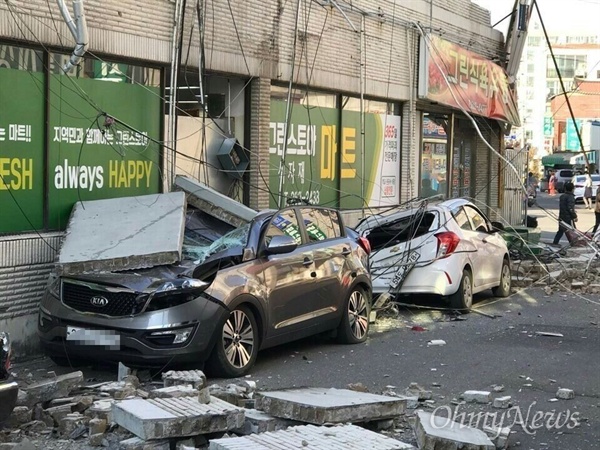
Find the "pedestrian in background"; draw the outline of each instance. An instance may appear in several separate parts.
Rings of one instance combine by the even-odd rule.
[[[595,208],[594,213],[595,211],[595,224],[592,231],[593,236],[596,232],[600,224],[600,187],[598,187],[596,194],[596,199]]]
[[[569,181],[564,184],[565,192],[560,196],[559,203],[559,228],[554,238],[553,243],[554,245],[558,245],[560,240],[567,229],[562,223],[563,222],[570,226],[574,226],[574,224],[577,220],[577,215],[575,211],[575,197],[573,193],[574,187],[573,183]]]
[[[583,198],[587,209],[592,209],[592,195],[593,197],[592,190],[593,184],[592,179],[590,174],[586,171],[585,174],[584,190],[584,194]]]
[[[549,179],[549,194],[552,196],[556,195],[556,179],[555,173],[553,170]]]

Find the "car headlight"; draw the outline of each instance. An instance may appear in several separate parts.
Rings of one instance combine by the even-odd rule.
[[[200,280],[194,279],[181,279],[166,282],[150,295],[150,300],[145,308],[147,312],[165,309],[186,303],[195,299],[198,294],[206,288],[210,284]]]
[[[47,290],[49,294],[58,299],[60,299],[61,293],[61,281],[60,277],[53,273],[51,273],[49,277],[48,283],[47,286]]]
[[[157,294],[178,290],[196,290],[205,288],[209,284],[197,279],[189,278],[191,279],[182,279],[174,280],[166,282],[159,287],[154,293]]]

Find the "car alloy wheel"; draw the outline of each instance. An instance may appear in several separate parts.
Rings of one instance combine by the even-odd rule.
[[[225,354],[230,364],[235,368],[240,369],[246,366],[250,362],[255,344],[253,325],[248,317],[243,310],[234,310],[230,315],[223,328],[223,332],[222,337]]]
[[[370,305],[367,295],[362,287],[357,286],[353,288],[346,300],[344,308],[344,313],[338,328],[338,340],[343,343],[348,344],[354,344],[363,342],[367,339],[369,327]]]
[[[228,377],[239,377],[248,373],[256,359],[259,347],[259,329],[253,313],[246,305],[240,305],[233,310],[222,325],[217,341],[212,352],[207,361],[206,369],[211,376]]]
[[[356,339],[361,340],[367,334],[369,319],[367,309],[367,303],[364,296],[361,291],[355,289],[350,296],[348,303],[348,318],[351,330]]]

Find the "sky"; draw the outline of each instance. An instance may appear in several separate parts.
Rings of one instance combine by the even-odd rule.
[[[561,34],[569,30],[576,31],[579,33],[583,31],[600,35],[600,0],[537,0],[538,7],[541,15],[549,34]],[[494,24],[510,13],[514,5],[514,0],[471,0],[475,3],[491,11],[491,22]],[[507,19],[496,27],[504,33],[508,27],[509,19]],[[537,15],[535,8],[533,14]]]

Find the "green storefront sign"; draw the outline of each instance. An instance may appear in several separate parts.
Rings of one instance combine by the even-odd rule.
[[[158,88],[122,82],[117,83],[88,78],[77,78],[53,74],[48,79],[49,96],[46,103],[45,94],[46,75],[42,72],[23,70],[34,66],[14,67],[7,63],[0,66],[0,233],[16,233],[34,230],[65,229],[74,203],[78,201],[156,193],[160,188],[160,148],[150,138],[160,140],[161,101]],[[98,109],[127,123],[141,134],[117,123],[107,123]],[[0,47],[6,56],[22,49]]]
[[[285,204],[287,199],[307,201],[311,204],[338,207],[347,209],[398,204],[399,198],[400,138],[400,116],[369,113],[365,114],[365,138],[366,152],[363,158],[360,131],[360,112],[332,108],[314,107],[307,108],[302,105],[294,104],[290,114],[289,129],[286,134],[286,102],[281,100],[271,100],[269,187],[272,193],[271,207],[278,207],[276,201],[283,195]],[[365,165],[364,172],[362,164],[364,158]],[[285,148],[284,162],[282,157]]]
[[[44,206],[44,73],[30,72],[0,67],[0,233],[11,233],[42,228],[44,220],[43,212]]]
[[[582,120],[576,119],[574,123],[572,119],[567,119],[566,128],[566,138],[565,149],[570,150],[579,151],[581,148],[578,135],[577,130],[581,133],[582,127]],[[575,124],[578,125],[576,130]]]
[[[71,79],[61,75],[51,77],[50,84],[51,93],[50,100],[53,106],[50,110],[48,138],[49,157],[48,162],[48,195],[49,227],[62,229],[66,226],[73,204],[80,200],[89,200],[125,196],[141,195],[158,192],[160,175],[159,148],[148,137],[160,139],[160,97],[156,88],[122,83],[113,83],[90,79]],[[86,98],[90,100],[102,110],[144,133],[140,135],[117,123],[107,126],[105,116],[98,117],[98,111]]]
[[[544,117],[544,136],[552,136],[553,134],[553,118],[551,117]]]

